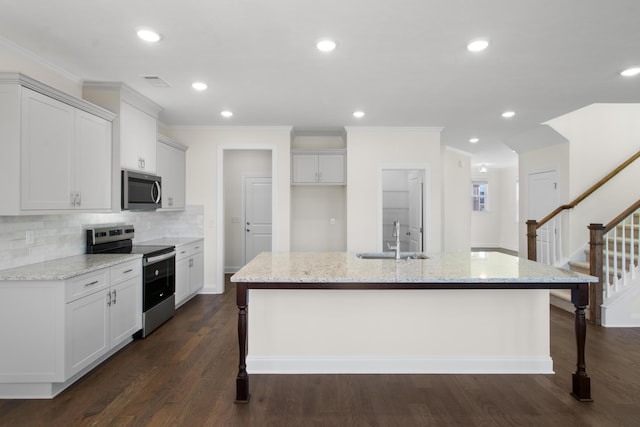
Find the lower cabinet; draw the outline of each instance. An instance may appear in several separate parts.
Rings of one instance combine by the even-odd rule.
[[[181,305],[195,295],[204,286],[204,264],[203,239],[192,243],[176,247],[176,272],[175,277],[176,281],[175,285],[176,289],[175,291],[176,307]]]
[[[11,350],[0,356],[0,398],[53,397],[76,380],[84,372],[125,345],[142,326],[142,268],[141,259],[135,259],[66,280],[42,281],[0,281],[0,337],[3,347]]]

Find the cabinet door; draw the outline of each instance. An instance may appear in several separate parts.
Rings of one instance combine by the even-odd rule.
[[[318,155],[302,154],[294,154],[292,157],[292,183],[316,183],[318,176]]]
[[[185,152],[181,150],[160,142],[157,145],[157,174],[162,177],[162,207],[168,209],[184,209],[185,205]]]
[[[141,277],[135,277],[111,287],[110,334],[110,348],[115,346],[128,339],[135,333],[142,328],[142,288]]]
[[[76,300],[66,305],[67,317],[67,338],[66,347],[67,351],[66,362],[67,379],[82,370],[108,351],[110,347],[109,338],[109,319],[108,290],[103,290]]]
[[[202,288],[204,283],[204,255],[202,252],[196,254],[191,257],[190,272],[189,290],[189,294],[194,294]]]
[[[79,192],[78,208],[83,209],[111,209],[111,146],[111,123],[103,119],[83,111],[76,110],[76,164],[75,189]]]
[[[119,119],[120,125],[120,163],[122,168],[133,170],[142,170],[142,158],[138,148],[140,136],[139,124],[138,123],[141,112],[136,108],[127,103],[121,102]]]
[[[140,155],[143,160],[143,170],[148,173],[155,174],[157,170],[156,163],[157,128],[157,120],[153,117],[139,110],[139,114],[138,118],[139,122],[139,151]]]
[[[318,155],[318,182],[332,184],[340,184],[345,182],[345,160],[344,155],[337,154]]]
[[[22,98],[21,197],[21,208],[26,210],[33,209],[73,209],[72,185],[74,170],[74,156],[73,152],[75,135],[74,127],[75,113],[75,108],[23,87]]]
[[[177,259],[175,266],[175,296],[176,306],[180,305],[188,298],[190,291],[189,280],[190,282],[190,257],[186,257],[188,258]]]

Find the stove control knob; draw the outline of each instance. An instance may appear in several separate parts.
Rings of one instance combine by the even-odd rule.
[[[159,270],[155,270],[155,276],[158,276],[159,274]]]

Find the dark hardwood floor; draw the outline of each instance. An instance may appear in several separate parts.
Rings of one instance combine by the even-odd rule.
[[[575,348],[572,315],[552,307],[551,333],[555,375],[252,375],[251,380],[252,401],[244,406],[234,404],[237,363],[237,314],[233,286],[223,295],[199,295],[177,311],[176,316],[144,340],[135,341],[52,400],[0,400],[0,426],[323,426],[640,426],[640,329],[610,329],[589,327],[587,343],[587,369],[591,377],[593,403],[579,403],[569,395],[571,375],[575,367]]]

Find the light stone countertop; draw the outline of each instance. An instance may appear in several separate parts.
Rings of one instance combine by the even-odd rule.
[[[553,267],[497,252],[442,253],[428,254],[428,259],[397,260],[393,259],[358,259],[355,253],[335,252],[301,252],[281,253],[263,252],[246,265],[231,278],[231,282],[336,283],[363,282],[377,283],[410,282],[421,283],[581,283],[598,281],[595,277]]]
[[[5,281],[21,281],[40,280],[44,281],[63,280],[108,267],[124,262],[141,258],[142,254],[85,254],[81,255],[77,255],[8,269],[0,270],[0,280]]]
[[[204,239],[204,237],[190,236],[185,237],[165,237],[142,242],[137,242],[133,244],[148,245],[172,245],[177,247],[190,244]]]

